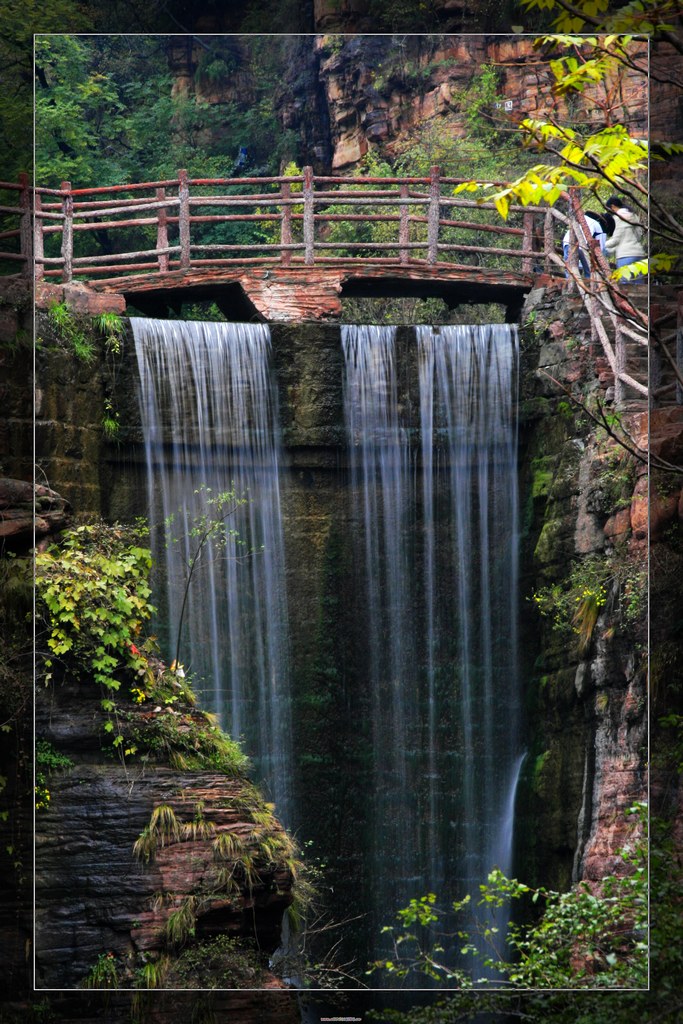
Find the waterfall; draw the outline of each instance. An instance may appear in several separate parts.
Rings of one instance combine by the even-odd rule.
[[[187,563],[198,543],[193,531],[210,517],[216,517],[218,495],[234,490],[238,504],[204,547],[189,591],[180,644],[180,662],[194,675],[203,707],[216,713],[222,726],[235,738],[241,738],[259,776],[271,791],[280,815],[287,822],[292,808],[288,635],[279,469],[281,463],[276,395],[269,376],[270,334],[265,325],[182,322],[136,318],[132,321],[140,378],[140,407],[146,452],[150,532],[156,570],[153,578],[163,652],[169,661],[173,658],[187,578]]]
[[[342,327],[345,417],[349,458],[349,504],[338,509],[341,522],[348,519],[354,569],[344,578],[346,631],[338,643],[353,644],[343,682],[346,711],[371,718],[370,731],[358,730],[363,793],[354,812],[364,876],[341,880],[367,897],[367,933],[354,938],[362,971],[366,947],[370,957],[389,955],[381,929],[412,899],[433,891],[443,905],[477,891],[492,866],[510,873],[515,793],[522,760],[520,687],[517,666],[518,521],[516,420],[517,336],[514,326],[417,328],[414,345],[400,344],[396,327]],[[238,504],[204,549],[189,590],[180,639],[180,662],[195,676],[202,704],[244,745],[286,824],[294,824],[293,775],[317,749],[292,750],[290,691],[300,676],[291,672],[281,500],[282,472],[277,401],[270,366],[270,335],[267,326],[133,319],[147,466],[148,498],[160,642],[169,662],[174,656],[197,524],[214,512],[219,494],[234,490]],[[315,833],[323,793],[308,803],[303,792],[296,809],[297,827]],[[305,679],[310,637],[293,637],[292,662]],[[337,832],[321,830],[320,857],[336,857]],[[289,564],[291,579],[310,585],[310,572]],[[344,776],[343,752],[333,770]],[[453,924],[470,929],[476,918]],[[338,857],[335,869],[343,876],[344,860]]]
[[[351,444],[351,475],[355,506],[354,521],[362,531],[369,684],[372,718],[375,813],[372,857],[376,871],[375,903],[386,908],[396,903],[413,883],[418,825],[415,808],[405,801],[414,780],[417,715],[414,681],[415,659],[411,601],[409,545],[411,532],[410,510],[411,488],[407,432],[399,425],[393,327],[342,327],[342,342],[346,366],[345,407],[347,433]]]
[[[445,901],[473,893],[493,866],[510,872],[512,815],[521,755],[517,636],[518,542],[517,443],[514,409],[517,368],[517,329],[503,324],[484,327],[417,327],[417,343],[420,440],[416,442],[402,408],[394,327],[349,327],[342,330],[346,370],[346,424],[351,453],[352,490],[360,545],[367,625],[368,677],[373,713],[376,916],[385,921],[411,898],[433,890]]]

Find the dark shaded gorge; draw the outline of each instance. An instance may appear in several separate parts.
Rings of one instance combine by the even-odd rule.
[[[278,401],[269,331],[265,325],[137,320],[133,321],[139,366],[160,636],[169,661],[173,653],[194,527],[211,508],[206,501],[230,488],[247,498],[207,546],[189,592],[179,660],[201,680],[201,700],[244,745],[283,819],[305,841],[314,835],[316,855],[330,867],[340,909],[363,917],[348,930],[358,969],[382,952],[381,928],[412,898],[433,890],[443,902],[474,892],[493,865],[511,871],[514,795],[523,755],[523,729],[518,661],[517,330],[513,325],[420,327],[399,354],[396,327],[342,327],[344,427],[334,478],[336,536],[326,538],[336,575],[317,583],[319,612],[305,620],[297,612],[302,543],[291,541],[291,493],[300,486],[281,447]],[[343,818],[358,856],[350,859],[337,827]],[[352,795],[335,810],[344,779]],[[302,646],[316,651],[308,660],[298,652]],[[311,491],[302,501],[310,509],[316,498]],[[311,546],[311,563],[321,564]]]

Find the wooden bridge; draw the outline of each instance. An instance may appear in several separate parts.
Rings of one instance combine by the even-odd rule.
[[[232,310],[269,320],[338,318],[342,297],[349,295],[437,295],[453,306],[461,302],[503,302],[513,320],[527,291],[534,285],[534,273],[552,268],[542,254],[552,238],[542,232],[547,210],[513,207],[507,224],[495,215],[495,204],[453,194],[462,179],[441,177],[436,167],[427,178],[317,177],[309,167],[300,175],[286,177],[190,179],[183,169],[171,180],[77,190],[64,181],[59,189],[35,188],[34,247],[38,296],[51,294],[50,284],[86,283],[89,291],[120,295],[144,312],[159,312],[166,306],[209,297]]]
[[[0,183],[0,189],[18,195],[18,204],[0,206],[4,221],[13,213],[20,223],[0,232],[0,238],[13,240],[14,251],[0,252],[0,259],[17,261],[24,276],[34,273],[38,306],[66,298],[74,308],[92,312],[111,309],[123,312],[130,304],[143,314],[163,316],[189,302],[212,300],[229,319],[292,320],[338,320],[345,296],[438,296],[452,307],[465,303],[503,303],[508,321],[517,321],[526,294],[543,280],[564,280],[566,268],[556,241],[569,228],[573,242],[570,252],[568,287],[579,286],[578,239],[585,222],[577,194],[566,195],[566,214],[555,207],[512,206],[504,223],[492,201],[472,199],[470,192],[457,190],[465,179],[443,177],[435,166],[427,177],[318,176],[307,166],[300,175],[252,178],[190,178],[184,169],[170,180],[75,189],[65,180],[59,188],[30,187],[25,174],[18,183]],[[632,318],[599,297],[610,269],[598,251],[591,254],[596,273],[591,288],[579,287],[615,377],[617,391],[625,384],[646,396],[647,387],[626,372],[626,342],[646,345],[647,338]]]

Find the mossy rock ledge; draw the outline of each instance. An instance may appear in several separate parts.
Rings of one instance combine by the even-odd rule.
[[[36,849],[36,983],[38,987],[202,988],[279,988],[285,985],[270,972],[269,957],[280,945],[283,917],[295,898],[297,862],[294,845],[253,783],[242,771],[199,766],[187,753],[187,737],[201,750],[204,728],[210,749],[217,728],[207,716],[180,700],[164,708],[117,699],[117,714],[123,742],[114,748],[95,688],[65,682],[54,688],[38,688],[35,735],[61,760],[67,758],[72,765],[48,771],[37,794]],[[194,967],[186,978],[183,966],[190,952]],[[173,735],[178,736],[178,751],[173,749]],[[135,744],[136,753],[121,756]],[[192,984],[201,973],[201,985]]]

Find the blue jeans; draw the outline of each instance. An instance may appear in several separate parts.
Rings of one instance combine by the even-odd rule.
[[[620,267],[627,266],[644,258],[639,256],[628,256],[626,257],[621,257],[616,259],[616,268],[619,269]],[[644,283],[647,279],[647,275],[643,274],[638,274],[636,277],[627,279],[622,279],[617,283],[621,286],[625,286],[634,283]]]

